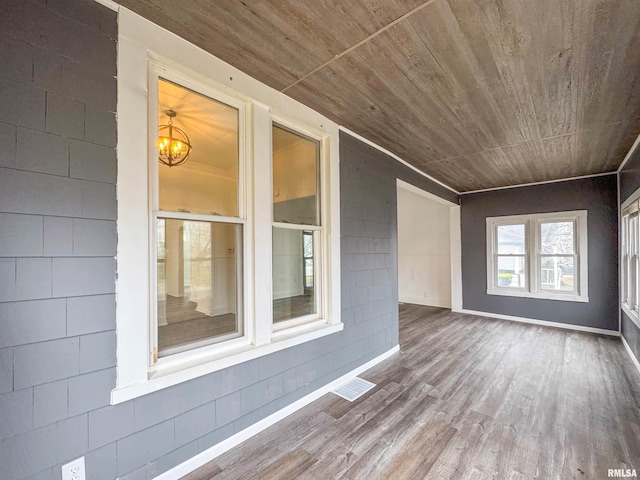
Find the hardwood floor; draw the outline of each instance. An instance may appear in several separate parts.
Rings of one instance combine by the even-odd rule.
[[[618,339],[602,336],[452,313],[448,310],[404,304],[400,306],[400,353],[360,376],[378,385],[352,404],[330,393],[185,477],[189,480],[218,479],[470,479],[606,479],[608,469],[640,469],[640,375],[632,364]]]

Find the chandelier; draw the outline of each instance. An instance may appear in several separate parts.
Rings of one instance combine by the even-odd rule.
[[[173,125],[173,120],[178,114],[172,110],[166,110],[164,113],[169,117],[168,124],[159,126],[159,140],[158,144],[159,152],[159,162],[170,167],[183,165],[186,162],[192,149],[188,136],[183,130]]]

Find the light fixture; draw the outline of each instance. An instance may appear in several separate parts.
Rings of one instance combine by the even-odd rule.
[[[165,114],[169,117],[168,124],[159,126],[159,141],[158,145],[159,151],[159,162],[170,167],[183,165],[187,160],[192,150],[192,146],[186,133],[180,128],[173,126],[173,120],[178,114],[172,110],[166,110]]]

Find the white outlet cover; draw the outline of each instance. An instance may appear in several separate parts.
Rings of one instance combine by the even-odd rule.
[[[84,457],[82,457],[77,459],[62,466],[62,480],[86,480],[85,471],[85,464]]]

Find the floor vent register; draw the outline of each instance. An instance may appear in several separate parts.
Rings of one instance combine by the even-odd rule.
[[[352,402],[376,386],[372,383],[358,377],[355,377],[350,381],[336,389],[331,392],[335,394],[351,402]]]

